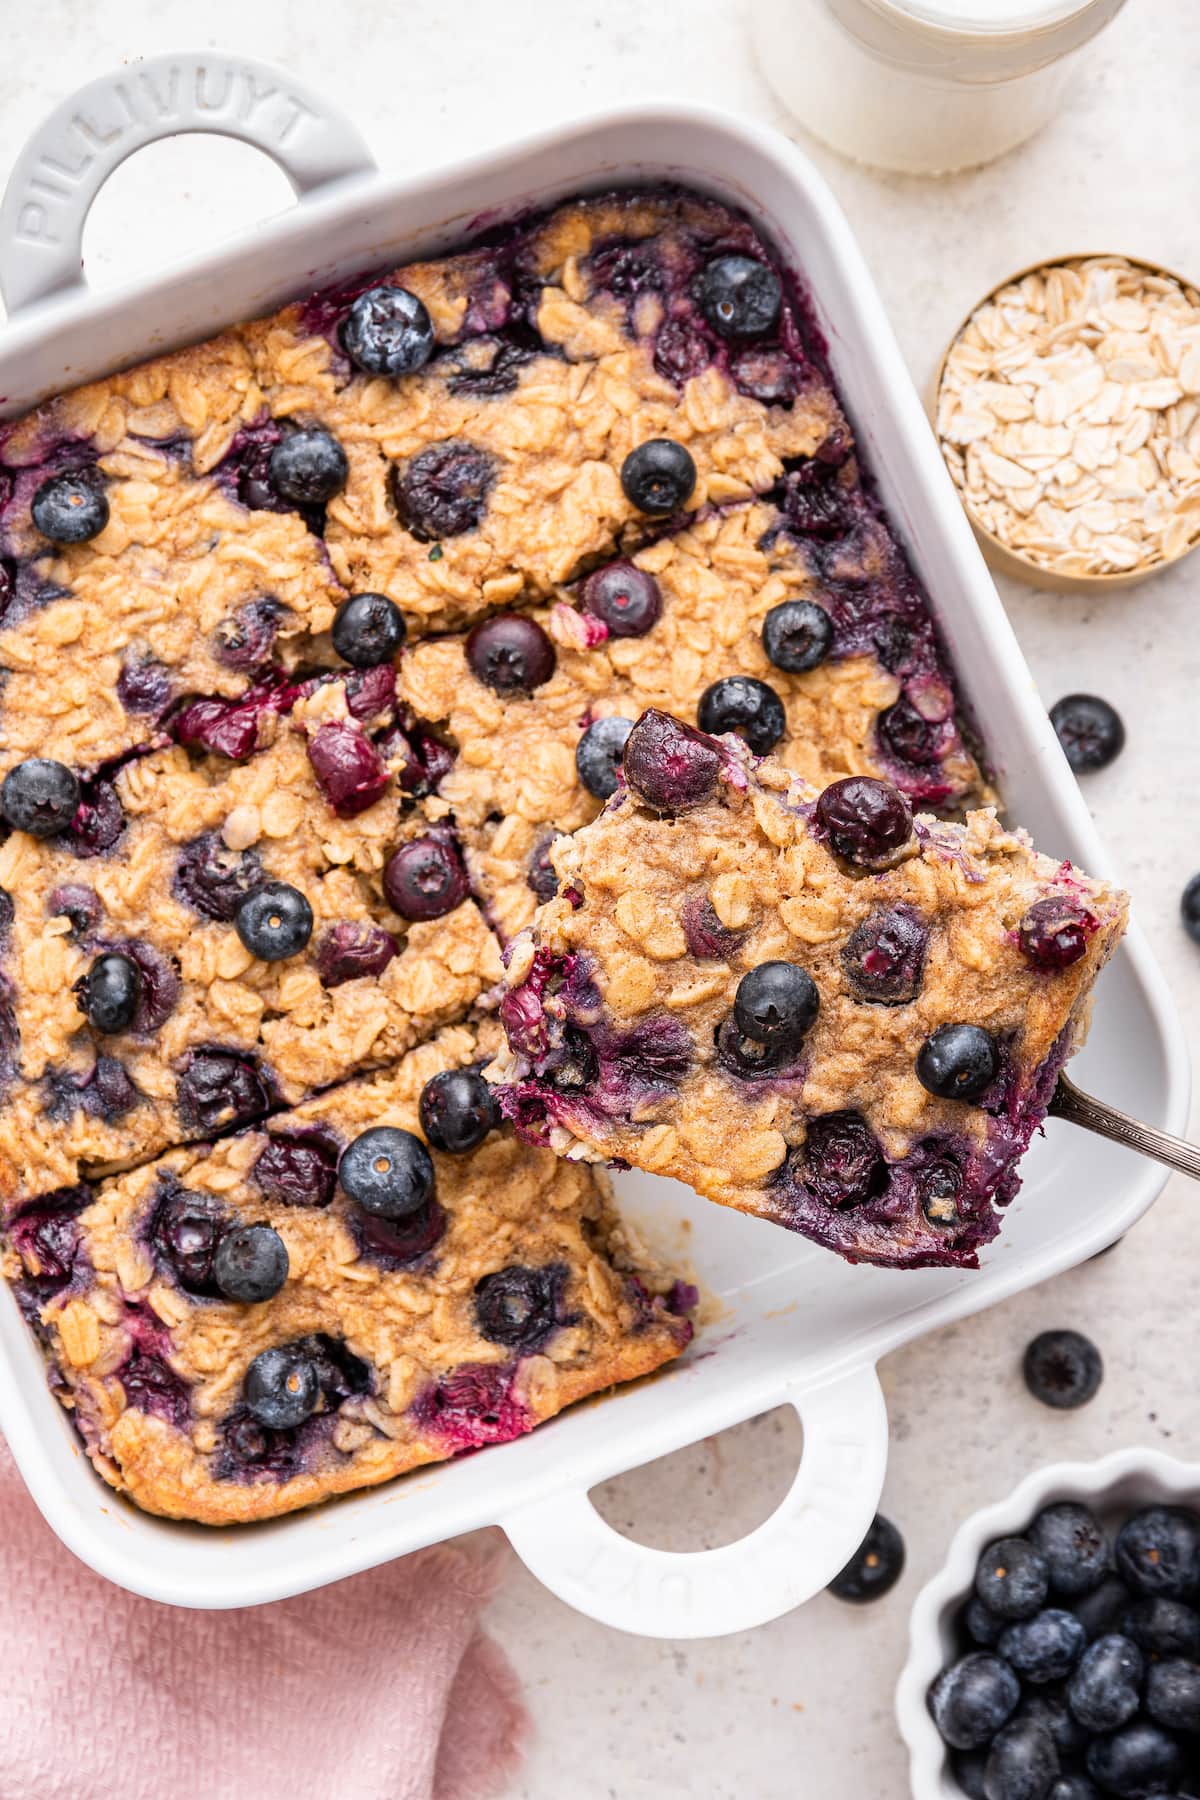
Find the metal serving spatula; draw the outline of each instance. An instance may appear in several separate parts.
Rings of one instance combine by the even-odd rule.
[[[1064,1074],[1060,1074],[1048,1109],[1048,1116],[1063,1119],[1148,1156],[1191,1178],[1200,1180],[1200,1148],[1178,1137],[1138,1121],[1117,1109],[1084,1093]]]

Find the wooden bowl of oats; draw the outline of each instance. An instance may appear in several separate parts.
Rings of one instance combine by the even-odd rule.
[[[1132,258],[1092,255],[1039,263],[998,287],[966,318],[938,367],[934,392],[934,423],[945,460],[974,530],[992,566],[1036,585],[1066,593],[1132,586],[1176,562],[1200,543],[1200,294],[1190,283],[1162,267]]]

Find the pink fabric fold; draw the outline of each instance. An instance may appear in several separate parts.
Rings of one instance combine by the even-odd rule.
[[[81,1796],[120,1795],[121,1799],[258,1800],[484,1800],[499,1794],[518,1768],[529,1724],[516,1679],[499,1648],[480,1631],[479,1620],[506,1553],[498,1533],[431,1549],[326,1589],[271,1606],[223,1614],[187,1612],[138,1599],[95,1576],[59,1545],[28,1496],[0,1439],[0,1793],[4,1800],[81,1800]]]

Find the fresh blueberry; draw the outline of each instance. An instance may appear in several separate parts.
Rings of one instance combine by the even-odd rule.
[[[500,1122],[499,1110],[493,1089],[478,1071],[471,1069],[443,1070],[426,1082],[420,1097],[419,1116],[422,1129],[432,1147],[449,1154],[463,1155],[477,1148]]]
[[[1043,1331],[1031,1341],[1024,1352],[1023,1369],[1026,1384],[1031,1394],[1045,1405],[1065,1410],[1081,1407],[1093,1398],[1101,1383],[1104,1371],[1100,1353],[1090,1339],[1072,1329]]]
[[[1000,1731],[992,1743],[985,1768],[984,1791],[987,1800],[1045,1800],[1060,1771],[1058,1753],[1048,1732],[1034,1721],[1026,1718],[1013,1720]]]
[[[650,709],[636,722],[625,745],[623,769],[627,785],[642,802],[657,812],[670,814],[703,804],[714,792],[722,765],[721,753],[713,743],[665,713]]]
[[[959,1751],[951,1754],[950,1764],[954,1779],[968,1800],[987,1800],[983,1784],[987,1758],[985,1751]]]
[[[1101,769],[1109,765],[1120,753],[1125,743],[1125,731],[1121,718],[1108,702],[1098,697],[1084,694],[1072,694],[1058,701],[1050,710],[1050,719],[1071,769],[1078,774]]]
[[[562,1265],[539,1268],[512,1265],[480,1279],[474,1290],[474,1315],[477,1329],[487,1340],[511,1348],[529,1351],[541,1345],[558,1322],[558,1299],[564,1277]]]
[[[499,694],[528,694],[551,678],[556,668],[556,653],[550,638],[537,622],[522,615],[501,613],[481,622],[468,635],[465,648],[468,665],[478,680]]]
[[[882,1514],[876,1516],[863,1542],[852,1558],[829,1584],[828,1591],[837,1598],[852,1603],[867,1603],[881,1598],[889,1592],[900,1578],[905,1565],[905,1545],[899,1529]]]
[[[825,1205],[839,1209],[855,1207],[880,1196],[887,1184],[887,1168],[878,1143],[866,1122],[858,1112],[844,1111],[815,1118],[809,1121],[798,1172],[803,1185]]]
[[[621,485],[628,501],[640,511],[652,516],[667,516],[681,509],[693,493],[698,478],[695,463],[689,451],[681,444],[671,439],[660,438],[647,441],[630,452],[623,462],[620,475]]]
[[[1014,1671],[998,1657],[986,1652],[973,1652],[943,1670],[930,1688],[929,1705],[935,1724],[944,1741],[954,1749],[967,1750],[976,1749],[990,1742],[1013,1714],[1020,1698],[1020,1685]]]
[[[176,1083],[177,1106],[181,1118],[188,1130],[207,1137],[234,1124],[244,1123],[264,1115],[270,1106],[270,1097],[262,1078],[252,1063],[234,1053],[212,1050],[196,1050]]]
[[[266,962],[278,962],[296,955],[308,944],[313,929],[313,911],[305,896],[289,884],[272,880],[258,888],[241,902],[234,921],[238,936],[250,954]]]
[[[1048,1566],[1040,1553],[1026,1538],[1014,1536],[995,1541],[986,1546],[978,1561],[974,1583],[976,1595],[993,1614],[1008,1621],[1030,1618],[1043,1608],[1049,1588]]]
[[[1200,1521],[1192,1511],[1178,1507],[1155,1506],[1134,1514],[1119,1530],[1114,1547],[1118,1571],[1129,1587],[1141,1596],[1189,1599],[1200,1586]]]
[[[1159,1726],[1148,1721],[1138,1720],[1111,1736],[1098,1739],[1089,1747],[1086,1760],[1088,1772],[1105,1792],[1122,1800],[1141,1800],[1145,1797],[1166,1795],[1183,1769],[1183,1754],[1176,1740]]]
[[[1027,1619],[1019,1620],[1008,1626],[998,1644],[998,1653],[1008,1661],[1026,1681],[1037,1684],[1060,1680],[1070,1673],[1086,1644],[1086,1634],[1081,1623],[1072,1613],[1056,1608],[1048,1608]]]
[[[767,265],[741,254],[726,254],[709,261],[697,279],[697,298],[707,321],[718,334],[727,339],[740,339],[762,336],[773,330],[778,322],[782,303],[782,285],[777,274]]]
[[[1075,1756],[1085,1750],[1088,1740],[1088,1732],[1074,1717],[1067,1702],[1065,1683],[1049,1683],[1025,1691],[1014,1717],[1030,1719],[1048,1732],[1061,1757]]]
[[[734,1015],[741,1034],[769,1047],[786,1044],[794,1049],[812,1027],[820,1009],[820,996],[812,976],[799,965],[784,961],[771,961],[759,965],[742,977],[735,994]]]
[[[341,344],[355,366],[369,374],[393,377],[409,374],[425,366],[435,347],[435,332],[428,310],[416,294],[402,287],[383,284],[366,290],[352,302],[340,331]]]
[[[80,785],[74,773],[62,763],[44,758],[31,758],[14,765],[5,776],[0,791],[0,812],[11,827],[39,838],[47,838],[60,834],[70,827],[80,803]]]
[[[950,1023],[938,1027],[923,1043],[916,1059],[916,1073],[923,1087],[934,1096],[968,1102],[978,1099],[991,1085],[998,1071],[1000,1059],[996,1040],[983,1028],[969,1023]]]
[[[1181,916],[1186,931],[1193,941],[1200,943],[1200,873],[1187,882],[1181,898]]]
[[[325,504],[343,488],[348,477],[349,467],[345,452],[333,435],[319,426],[294,431],[283,438],[270,453],[269,477],[272,488],[279,497],[295,506],[319,506]]]
[[[1022,953],[1034,967],[1048,971],[1056,971],[1070,966],[1086,955],[1088,938],[1097,929],[1097,919],[1078,902],[1062,896],[1035,902],[1024,915],[1018,928],[1018,940]]]
[[[578,775],[584,787],[596,798],[606,800],[617,790],[624,748],[632,728],[632,721],[618,716],[607,716],[594,721],[583,734],[576,747],[575,758]]]
[[[1168,1658],[1183,1658],[1200,1663],[1200,1615],[1192,1606],[1178,1600],[1160,1596],[1140,1599],[1126,1612],[1121,1628],[1147,1655]]]
[[[705,689],[699,701],[697,716],[699,726],[705,732],[716,735],[737,731],[755,755],[766,755],[782,737],[786,729],[786,713],[780,696],[767,684],[753,677],[733,676],[720,679]]]
[[[106,496],[92,478],[78,472],[68,472],[50,478],[41,484],[34,495],[31,506],[33,522],[40,533],[53,542],[65,545],[78,544],[95,538],[109,522],[110,510]]]
[[[105,1035],[126,1031],[135,1019],[141,994],[141,976],[137,964],[127,955],[111,952],[97,958],[75,987],[81,1010],[96,1030]]]
[[[556,897],[558,890],[558,877],[550,858],[550,851],[556,837],[552,834],[540,841],[531,854],[526,875],[526,883],[541,905]]]
[[[356,817],[380,799],[388,787],[389,771],[376,746],[357,723],[332,720],[320,726],[307,743],[307,754],[319,787],[336,815],[344,819]]]
[[[271,1138],[251,1169],[252,1179],[266,1199],[275,1204],[319,1208],[327,1207],[333,1198],[336,1181],[336,1153],[319,1141],[280,1134]]]
[[[154,1249],[187,1291],[203,1295],[213,1291],[213,1261],[219,1241],[227,1223],[226,1209],[215,1196],[171,1185],[162,1192],[150,1225],[150,1238]]]
[[[433,1164],[425,1145],[412,1133],[392,1127],[377,1127],[360,1134],[342,1153],[337,1174],[345,1194],[372,1216],[392,1220],[407,1218],[425,1204],[434,1195],[435,1177]]]
[[[466,899],[469,889],[467,874],[457,849],[449,839],[431,834],[411,840],[395,851],[384,865],[382,884],[388,902],[401,917],[410,921],[426,921],[441,917],[452,911]]]
[[[963,1611],[962,1618],[963,1627],[972,1643],[981,1648],[994,1649],[1002,1634],[1007,1628],[1007,1622],[991,1613],[976,1596],[972,1595]]]
[[[1098,1733],[1115,1731],[1132,1719],[1139,1706],[1139,1694],[1145,1666],[1140,1650],[1131,1640],[1117,1633],[1110,1633],[1096,1639],[1085,1649],[1068,1683],[1067,1698],[1073,1715],[1089,1732]]]
[[[612,638],[645,636],[658,621],[662,610],[662,598],[659,585],[653,576],[627,561],[616,561],[596,570],[582,582],[579,592],[580,602],[584,610],[605,624]]]
[[[289,1271],[289,1256],[283,1240],[269,1225],[258,1224],[238,1227],[223,1233],[213,1259],[213,1274],[216,1286],[225,1298],[241,1303],[262,1303],[276,1295],[286,1282]]]
[[[912,834],[912,811],[905,797],[889,784],[870,777],[854,776],[835,781],[823,790],[816,804],[815,817],[819,830],[825,835],[832,850],[846,861],[864,869],[877,870],[892,862],[896,852],[908,843]]]
[[[1112,1551],[1107,1535],[1089,1508],[1081,1503],[1063,1502],[1049,1505],[1037,1514],[1027,1534],[1047,1562],[1051,1594],[1073,1598],[1096,1589],[1112,1570]]]
[[[245,1377],[243,1393],[246,1406],[257,1421],[271,1430],[286,1430],[299,1426],[315,1411],[321,1396],[317,1365],[304,1346],[274,1346],[260,1353],[250,1365]]]
[[[1045,1800],[1103,1800],[1100,1791],[1086,1775],[1076,1771],[1058,1777],[1049,1790]]]
[[[333,647],[340,658],[352,667],[363,669],[389,661],[405,640],[406,626],[401,612],[392,600],[382,594],[366,592],[355,595],[341,604],[336,614],[332,630]]]
[[[798,673],[813,669],[826,660],[833,646],[834,628],[828,612],[815,602],[795,600],[780,603],[768,611],[762,625],[762,641],[768,661],[785,672]]]
[[[1073,1602],[1071,1608],[1083,1624],[1090,1641],[1110,1633],[1123,1630],[1122,1622],[1131,1604],[1131,1597],[1127,1588],[1114,1574],[1106,1577],[1098,1587]]]
[[[322,935],[315,949],[315,961],[323,985],[330,990],[350,980],[380,976],[398,952],[399,944],[391,933],[368,921],[336,923]]]
[[[216,832],[208,832],[193,840],[180,851],[172,886],[174,895],[204,917],[217,922],[232,923],[244,899],[264,882],[264,871],[256,852],[231,852]]]
[[[1144,1698],[1144,1709],[1157,1724],[1174,1731],[1184,1731],[1190,1734],[1200,1733],[1200,1665],[1196,1661],[1177,1657],[1151,1660],[1147,1671]]]
[[[482,520],[496,472],[492,457],[485,450],[462,440],[447,440],[424,449],[405,462],[394,466],[391,476],[392,496],[400,522],[419,542],[434,542],[473,530]]]
[[[930,932],[918,913],[911,907],[903,904],[873,911],[853,932],[841,951],[841,964],[855,998],[867,1003],[894,1006],[910,1003],[920,994]]]

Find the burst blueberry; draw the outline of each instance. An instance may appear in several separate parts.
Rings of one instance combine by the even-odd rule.
[[[802,673],[817,667],[829,656],[834,640],[834,627],[828,612],[814,601],[784,601],[769,610],[763,622],[762,638],[765,654],[774,666],[791,673]]]
[[[262,1116],[269,1109],[270,1097],[262,1078],[252,1063],[235,1053],[213,1050],[198,1050],[191,1055],[176,1084],[176,1103],[181,1118],[190,1131],[204,1136]]]
[[[350,359],[364,372],[393,378],[415,372],[427,363],[435,347],[435,332],[428,310],[417,295],[402,287],[382,284],[362,292],[351,305],[340,330],[341,343]]]
[[[893,786],[870,777],[854,776],[837,781],[824,788],[816,804],[815,818],[819,831],[825,835],[831,849],[848,863],[873,872],[887,866],[912,837],[912,811],[906,798]]]
[[[255,851],[230,851],[217,832],[206,832],[183,847],[179,854],[172,886],[174,895],[207,919],[225,923],[232,922],[245,898],[263,883],[265,873]]]
[[[211,1293],[213,1284],[213,1258],[227,1222],[225,1207],[213,1195],[170,1185],[162,1192],[150,1225],[150,1242],[186,1290],[200,1295]]]
[[[840,960],[848,982],[857,1000],[892,1007],[909,1003],[920,994],[930,932],[918,913],[910,906],[902,904],[873,911],[852,933],[842,950]]]
[[[494,461],[487,451],[464,441],[452,439],[430,446],[403,463],[395,465],[391,473],[392,498],[400,521],[418,541],[431,543],[462,534],[475,528],[483,517],[496,473]]]
[[[279,497],[295,506],[322,506],[344,488],[349,472],[349,466],[344,450],[331,433],[319,426],[294,431],[283,438],[270,453],[269,477],[272,488]]]
[[[550,638],[536,621],[519,614],[498,614],[476,626],[466,640],[465,653],[469,667],[478,680],[496,692],[505,695],[528,694],[548,681],[555,672],[556,654]]]
[[[1096,930],[1098,922],[1092,913],[1078,902],[1063,895],[1035,902],[1024,915],[1018,928],[1018,940],[1022,953],[1034,967],[1049,971],[1057,971],[1070,966],[1086,955],[1088,938]]]
[[[1044,1606],[1049,1586],[1049,1574],[1045,1559],[1024,1537],[1012,1536],[992,1542],[986,1546],[978,1561],[974,1583],[976,1595],[993,1614],[1008,1621],[1030,1618]]]
[[[721,752],[715,744],[662,711],[649,710],[636,722],[625,745],[623,768],[626,782],[635,795],[655,811],[671,814],[703,804],[715,790],[722,763]]]
[[[662,611],[661,589],[654,577],[631,562],[617,561],[596,570],[582,582],[579,592],[580,602],[584,610],[605,624],[612,638],[644,636],[657,623]]]
[[[360,1134],[343,1152],[338,1169],[338,1178],[345,1194],[371,1216],[387,1219],[403,1219],[418,1211],[433,1196],[435,1184],[434,1166],[425,1145],[413,1134],[394,1127],[377,1127]]]
[[[444,916],[464,901],[469,891],[468,878],[460,856],[452,842],[441,836],[427,835],[410,841],[395,851],[384,865],[382,884],[387,901],[402,918],[412,921],[427,921]]]
[[[289,1256],[283,1240],[275,1230],[263,1223],[237,1227],[225,1232],[218,1243],[213,1259],[213,1275],[216,1286],[224,1297],[235,1302],[249,1304],[266,1302],[282,1289],[289,1274]]]
[[[141,994],[141,976],[137,965],[128,955],[112,952],[98,957],[76,987],[80,1008],[96,1030],[104,1034],[114,1034],[127,1030],[134,1021]]]
[[[51,477],[37,488],[31,504],[33,523],[41,534],[53,542],[63,545],[74,545],[94,539],[108,523],[110,510],[106,496],[94,478],[77,471]]]
[[[1120,754],[1125,742],[1125,729],[1120,716],[1108,702],[1097,696],[1072,693],[1059,701],[1050,709],[1050,719],[1071,769],[1078,774],[1096,771],[1109,765]]]
[[[873,1602],[887,1594],[901,1577],[905,1564],[905,1548],[902,1536],[893,1522],[881,1514],[876,1516],[863,1542],[850,1560],[829,1585],[828,1591],[839,1599],[856,1604]]]
[[[731,253],[715,258],[706,265],[696,283],[697,298],[707,321],[717,333],[728,340],[763,336],[774,329],[778,322],[782,303],[782,285],[777,274],[767,265],[744,255]]]
[[[433,1148],[448,1154],[463,1155],[475,1150],[501,1121],[493,1088],[476,1069],[442,1070],[425,1084],[419,1100],[419,1116],[422,1129]]]
[[[0,812],[11,827],[39,838],[47,838],[60,834],[70,827],[80,803],[80,785],[74,773],[61,762],[42,758],[31,758],[14,765],[5,776],[0,791]]]
[[[1026,1384],[1033,1396],[1046,1405],[1064,1410],[1080,1408],[1093,1398],[1103,1380],[1103,1363],[1099,1352],[1090,1339],[1077,1331],[1060,1329],[1042,1332],[1029,1343],[1024,1354],[1023,1369]]]
[[[583,734],[576,747],[575,758],[578,775],[584,787],[596,798],[606,800],[617,790],[624,749],[632,728],[632,721],[618,716],[606,716],[593,722]]]
[[[835,1209],[849,1209],[881,1196],[887,1184],[887,1167],[878,1143],[862,1115],[850,1110],[810,1119],[803,1148],[799,1155],[799,1174],[804,1186],[824,1204]]]
[[[557,1323],[557,1300],[564,1272],[560,1266],[535,1268],[513,1265],[482,1278],[475,1287],[474,1312],[477,1329],[487,1340],[515,1349],[530,1350],[540,1345]]]
[[[315,1411],[321,1397],[318,1370],[313,1359],[302,1346],[275,1346],[261,1352],[250,1365],[245,1377],[243,1392],[246,1406],[257,1421],[271,1430],[288,1430],[299,1426]]]
[[[252,1167],[251,1177],[265,1198],[273,1204],[319,1208],[327,1207],[333,1198],[337,1177],[337,1154],[322,1142],[281,1134],[272,1137]]]
[[[398,939],[381,927],[365,920],[338,922],[323,934],[315,949],[315,961],[323,986],[333,989],[348,981],[380,976],[399,951]]]
[[[335,616],[332,632],[332,646],[342,661],[355,668],[365,669],[391,660],[406,638],[406,624],[398,607],[385,595],[365,591],[353,596],[341,604]]]
[[[1013,1670],[998,1657],[986,1652],[973,1652],[942,1671],[930,1689],[929,1706],[935,1723],[944,1741],[954,1749],[972,1750],[990,1742],[1013,1714],[1020,1698],[1020,1685]]]
[[[941,1098],[970,1102],[979,1099],[994,1081],[1000,1066],[999,1048],[992,1035],[979,1026],[967,1023],[952,1023],[938,1027],[923,1043],[916,1059],[916,1073],[922,1085],[930,1093]]]
[[[698,704],[697,721],[703,731],[716,735],[736,731],[756,755],[765,755],[780,741],[786,729],[786,713],[780,696],[767,684],[753,677],[733,676],[720,679],[705,689]]]
[[[628,454],[622,465],[620,476],[622,488],[629,502],[640,511],[652,516],[667,516],[681,509],[692,495],[697,481],[696,465],[689,451],[681,444],[671,439],[659,438],[644,442]]]

